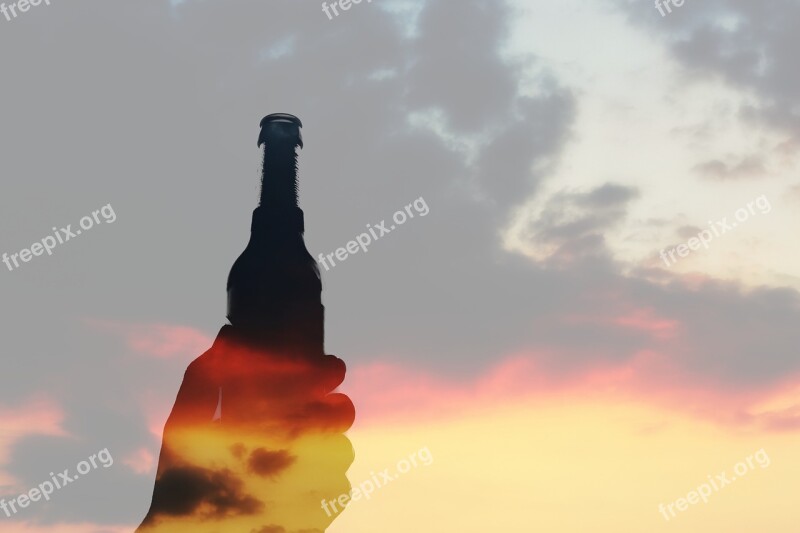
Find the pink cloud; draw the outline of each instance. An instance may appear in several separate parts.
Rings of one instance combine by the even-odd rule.
[[[462,381],[447,378],[423,371],[410,369],[397,364],[383,362],[353,367],[349,373],[342,391],[349,395],[356,405],[358,422],[380,418],[426,416],[430,414],[442,415],[473,406],[492,404],[528,395],[535,391],[553,387],[533,357],[518,356],[506,359],[478,378]]]
[[[135,352],[152,357],[181,359],[189,361],[199,356],[211,346],[213,338],[204,332],[187,326],[156,324],[129,324],[106,320],[88,319],[84,321],[94,327],[115,333],[124,337],[129,348]]]
[[[122,460],[123,463],[136,473],[144,475],[154,472],[156,463],[154,455],[147,448],[141,448],[126,456]]]
[[[538,400],[612,398],[660,405],[672,409],[680,409],[721,423],[756,425],[769,430],[788,430],[800,427],[800,399],[780,409],[760,410],[755,408],[779,393],[776,387],[737,389],[718,383],[712,383],[686,371],[681,364],[681,324],[679,320],[659,315],[653,308],[638,308],[617,300],[619,304],[606,315],[568,315],[555,318],[555,325],[591,324],[625,333],[645,334],[654,344],[628,354],[603,353],[594,361],[586,360],[586,353],[578,354],[555,347],[509,355],[479,376],[469,379],[451,378],[389,362],[380,362],[351,367],[343,390],[354,400],[358,413],[358,423],[387,418],[440,416],[482,406],[533,398]],[[91,325],[123,335],[132,350],[153,357],[192,360],[210,347],[213,338],[191,327],[157,324],[124,324],[110,321],[88,320]],[[159,440],[169,409],[161,398],[145,398],[144,408],[152,435]],[[151,451],[141,450],[129,459],[128,466],[139,473],[149,472]],[[564,370],[553,362],[585,359],[580,369]],[[800,383],[800,376],[787,381],[788,388]]]
[[[613,318],[610,322],[622,327],[645,332],[650,334],[657,339],[667,339],[675,336],[679,326],[679,322],[675,320],[659,317],[653,309],[648,308],[646,309],[636,309],[624,315]]]
[[[593,401],[619,401],[634,404],[647,404],[670,410],[680,411],[714,423],[772,431],[800,430],[800,376],[793,377],[780,386],[745,389],[704,382],[682,370],[667,354],[653,350],[642,350],[623,362],[596,364],[571,373],[556,373],[548,371],[549,366],[542,363],[552,358],[553,354],[537,353],[514,355],[495,365],[481,375],[470,379],[460,380],[441,377],[433,373],[389,363],[377,363],[351,368],[342,391],[351,397],[357,408],[357,424],[383,423],[392,420],[427,420],[460,415],[470,410],[514,404]]]
[[[0,465],[8,465],[12,448],[20,440],[27,437],[37,435],[67,437],[67,433],[62,426],[64,416],[61,408],[49,399],[43,397],[31,400],[25,404],[17,406],[4,406],[0,407],[0,450]],[[0,469],[0,491],[15,489],[15,480],[8,474]]]
[[[633,308],[622,312],[611,312],[607,315],[569,315],[563,318],[563,321],[569,324],[594,324],[627,331],[644,333],[657,340],[667,340],[677,336],[681,325],[679,321],[661,316],[652,308]]]

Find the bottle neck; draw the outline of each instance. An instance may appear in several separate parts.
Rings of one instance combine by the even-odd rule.
[[[298,208],[299,203],[298,192],[298,159],[296,147],[294,143],[276,141],[265,143],[264,152],[259,206],[268,211],[285,212]]]

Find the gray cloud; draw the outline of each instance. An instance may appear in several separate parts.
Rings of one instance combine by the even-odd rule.
[[[795,61],[794,52],[800,43],[795,27],[800,20],[800,5],[791,0],[778,0],[762,3],[745,0],[711,0],[685,5],[663,19],[651,5],[629,0],[615,0],[636,24],[642,24],[664,37],[675,58],[684,64],[695,77],[720,77],[734,86],[754,91],[761,101],[755,106],[746,106],[739,110],[744,118],[761,121],[796,135],[800,132],[800,75],[794,67]]]
[[[735,163],[727,163],[718,159],[710,160],[695,166],[694,171],[706,178],[716,180],[758,179],[765,177],[768,173],[765,162],[761,156],[755,155],[746,157]]]
[[[533,244],[546,247],[553,250],[549,260],[558,264],[571,263],[577,260],[600,259],[606,260],[610,258],[604,239],[604,233],[612,228],[625,218],[628,203],[638,197],[639,193],[636,189],[615,184],[608,183],[585,193],[559,192],[548,200],[538,217],[532,219],[529,223],[527,235]]]

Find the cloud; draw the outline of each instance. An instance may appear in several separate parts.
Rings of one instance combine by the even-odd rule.
[[[248,460],[248,465],[249,471],[259,476],[270,478],[276,477],[292,465],[296,461],[296,457],[292,456],[287,450],[281,450],[273,451],[259,448],[252,451]]]
[[[262,527],[258,529],[253,529],[250,533],[286,533],[285,527],[274,525],[268,525]]]
[[[637,309],[626,315],[612,318],[612,323],[623,327],[646,332],[658,339],[665,339],[673,337],[676,333],[679,326],[679,321],[675,320],[658,317],[652,309]]]
[[[694,171],[706,178],[721,181],[727,180],[750,179],[757,179],[765,177],[768,173],[765,162],[760,155],[755,155],[744,158],[734,164],[729,164],[718,159],[711,160],[694,166]]]
[[[538,100],[520,98],[519,89],[520,72],[525,66],[505,59],[499,52],[510,36],[513,11],[506,2],[488,2],[484,0],[466,0],[456,4],[446,1],[435,0],[423,3],[415,22],[415,38],[410,43],[409,54],[414,60],[409,69],[407,101],[412,108],[421,110],[442,109],[447,128],[462,134],[489,133],[492,128],[526,125],[535,126],[530,113]],[[509,121],[514,111],[521,111],[518,121]],[[446,36],[441,31],[442,26],[451,29]],[[469,87],[471,90],[453,91],[457,87]],[[522,155],[514,150],[514,156]]]
[[[146,448],[141,448],[123,457],[122,462],[137,474],[148,474],[154,471],[156,462],[154,455]]]
[[[603,259],[609,256],[603,234],[625,219],[627,205],[639,196],[639,192],[633,188],[611,183],[607,183],[586,192],[560,191],[540,201],[530,214],[523,235],[531,246],[533,255],[536,260],[550,262],[552,266],[567,264],[591,258]]]
[[[784,379],[786,385],[754,387],[744,390],[721,386],[712,379],[703,380],[681,368],[670,354],[656,350],[641,350],[622,362],[600,362],[565,373],[553,367],[548,360],[552,353],[510,355],[485,374],[468,383],[453,380],[396,364],[377,363],[355,370],[346,391],[361,408],[357,424],[358,429],[395,422],[421,424],[456,418],[466,412],[523,405],[560,405],[566,402],[588,401],[644,404],[680,413],[684,416],[704,422],[741,430],[775,432],[796,430],[800,425],[800,372]],[[647,319],[644,328],[657,337],[662,337],[671,324]],[[638,317],[632,322],[635,329],[641,329],[642,320]],[[631,321],[624,319],[621,325],[628,328]]]
[[[63,410],[51,400],[43,397],[28,401],[16,406],[0,406],[0,427],[4,428],[0,436],[0,465],[8,465],[13,449],[28,437],[37,436],[66,437],[68,433],[63,427],[64,415]],[[10,474],[0,471],[0,491],[7,493],[18,492],[19,484]]]
[[[191,327],[161,324],[129,324],[121,322],[108,320],[87,319],[86,323],[95,328],[124,336],[129,348],[135,352],[148,356],[162,358],[177,358],[185,360],[191,360],[203,353],[212,345],[213,338],[203,332]]]
[[[617,1],[634,21],[646,24],[649,29],[664,37],[674,57],[687,67],[695,78],[720,77],[733,86],[753,92],[759,101],[743,106],[740,110],[743,117],[771,125],[796,135],[800,133],[800,114],[797,107],[800,102],[800,76],[793,67],[795,61],[793,51],[800,43],[794,27],[800,19],[800,6],[791,0],[777,0],[766,5],[740,0],[710,0],[670,14],[668,23],[653,14],[654,9],[643,9],[640,3],[627,0]]]
[[[162,473],[156,486],[162,493],[154,496],[153,501],[158,502],[158,506],[154,503],[147,523],[157,522],[161,517],[182,517],[195,516],[200,519],[221,519],[235,516],[256,514],[264,508],[264,504],[256,498],[243,492],[243,483],[231,471],[217,471],[204,469],[199,467],[185,466],[168,469]]]

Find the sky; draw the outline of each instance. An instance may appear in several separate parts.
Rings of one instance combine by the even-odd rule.
[[[318,2],[234,0],[52,1],[0,22],[3,98],[0,126],[0,252],[9,256],[49,237],[53,248],[12,269],[0,262],[0,337],[4,346],[0,379],[0,498],[11,499],[105,449],[115,460],[9,518],[0,512],[1,530],[16,533],[113,533],[131,531],[148,510],[163,426],[187,365],[208,348],[225,320],[225,278],[246,242],[259,187],[258,122],[269,112],[290,112],[302,118],[305,145],[300,155],[300,198],[311,255],[329,254],[383,221],[396,228],[332,268],[322,268],[327,350],[346,361],[349,373],[341,389],[356,404],[356,423],[348,434],[357,454],[348,476],[354,486],[389,468],[396,479],[345,509],[328,532],[517,531],[796,531],[800,422],[800,298],[800,257],[793,249],[800,201],[800,77],[794,64],[800,4],[787,0],[689,0],[662,15],[652,2],[625,0],[372,0],[328,18]],[[95,214],[90,228],[62,243],[65,228]],[[433,459],[396,471],[422,449]],[[391,218],[400,209],[425,205],[405,221]]]

